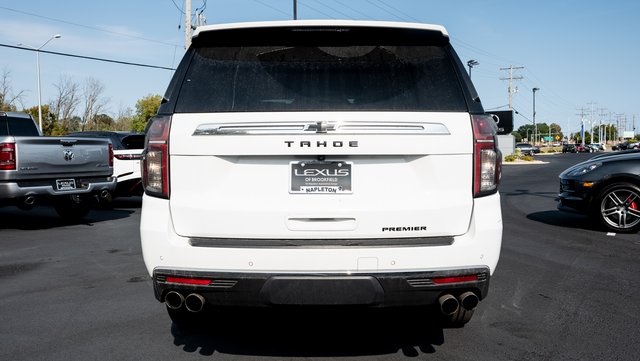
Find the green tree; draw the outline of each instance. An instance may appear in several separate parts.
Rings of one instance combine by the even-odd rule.
[[[510,134],[513,135],[515,139],[515,142],[518,143],[522,142],[523,137],[521,135],[518,131],[515,131]]]
[[[55,117],[55,115],[51,113],[49,105],[43,104],[41,108],[42,110],[42,118],[43,116],[42,125],[43,129],[42,130],[43,135],[59,135],[56,128],[57,124]],[[38,110],[38,106],[34,106],[23,111],[32,116],[37,126],[39,125],[38,118],[39,111]]]
[[[94,117],[93,124],[94,128],[97,130],[110,130],[113,128],[114,122],[113,118],[106,114],[98,114]]]
[[[143,98],[138,100],[136,104],[136,111],[134,117],[132,126],[132,130],[141,132],[145,130],[148,121],[156,114],[162,100],[162,96],[158,95],[148,95]]]

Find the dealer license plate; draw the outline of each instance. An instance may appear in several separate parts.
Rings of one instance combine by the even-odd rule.
[[[323,194],[352,193],[352,163],[341,161],[304,161],[300,162],[290,162],[291,177],[289,193],[310,193]]]
[[[61,191],[68,190],[72,190],[76,189],[76,186],[75,179],[58,179],[57,178],[56,183],[57,190]]]

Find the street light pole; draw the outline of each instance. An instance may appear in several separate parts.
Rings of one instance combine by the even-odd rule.
[[[537,134],[536,116],[535,103],[535,99],[536,91],[539,91],[540,89],[536,87],[535,86],[532,90],[533,94],[533,123],[534,127],[533,131],[534,145],[535,145]]]
[[[40,70],[40,63],[39,58],[40,50],[50,42],[51,40],[56,39],[62,36],[59,34],[55,34],[44,43],[40,47],[36,48],[23,44],[17,44],[20,46],[24,45],[35,50],[36,52],[36,60],[37,82],[38,108],[38,121],[40,133],[43,133],[42,120],[42,116],[41,93]]]
[[[473,67],[479,65],[479,62],[475,60],[472,59],[467,62],[467,64],[469,68],[469,76],[471,80],[471,71]]]

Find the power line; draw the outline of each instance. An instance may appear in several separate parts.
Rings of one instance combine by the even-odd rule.
[[[311,6],[307,4],[300,1],[298,1],[299,4],[306,7],[323,15],[329,18],[334,18],[333,16],[326,13]]]
[[[422,21],[418,19],[417,19],[410,15],[388,4],[381,0],[376,0],[380,3],[390,9],[413,21],[420,22]]]
[[[366,19],[372,19],[370,16],[348,5],[338,0],[331,0],[354,12],[362,16]]]
[[[184,10],[175,3],[175,0],[171,0],[173,4],[179,12],[183,15],[185,15],[185,14]]]
[[[400,20],[406,20],[404,19],[396,14],[395,14],[391,12],[379,5],[370,0],[366,0],[368,3],[389,14],[395,17]]]
[[[113,31],[81,24],[68,21],[40,15],[28,12],[18,10],[2,6],[0,6],[0,10],[1,9],[21,14],[35,17],[52,21],[89,29],[106,33],[117,35],[140,40],[171,46],[181,46],[176,44],[150,39],[134,35],[123,33]]]
[[[324,3],[318,0],[314,0],[314,1],[323,6],[345,17],[350,19],[354,19],[353,17],[347,14]]]
[[[258,3],[273,10],[285,15],[290,18],[291,14],[277,8],[270,5],[269,4],[259,0],[253,0],[253,1]]]
[[[30,51],[39,51],[40,53],[44,53],[61,56],[77,58],[105,62],[133,66],[151,68],[174,71],[176,69],[174,68],[145,64],[129,62],[109,59],[87,56],[72,54],[51,51],[43,50],[38,50],[30,48],[24,47],[5,44],[0,44],[1,47],[13,48],[16,49]]]

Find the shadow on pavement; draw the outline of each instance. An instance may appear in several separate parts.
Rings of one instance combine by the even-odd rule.
[[[586,215],[575,213],[559,211],[560,210],[553,210],[549,211],[545,211],[532,213],[526,216],[528,219],[545,224],[555,226],[567,228],[591,230],[594,231],[602,231],[598,223]]]
[[[439,324],[436,317],[429,317],[434,314],[431,308],[422,308],[395,310],[385,309],[315,308],[271,309],[221,309],[219,314],[213,313],[204,314],[200,325],[187,328],[173,323],[171,329],[175,345],[183,347],[184,351],[208,356],[216,353],[268,357],[323,357],[379,355],[396,354],[400,350],[406,357],[416,357],[422,353],[429,354],[436,352],[434,346],[444,344],[443,328]]]
[[[140,208],[141,202],[141,197],[129,197],[127,198],[116,198],[110,208],[106,209],[96,208],[92,209],[86,217],[80,221],[70,221],[62,219],[51,206],[39,206],[27,211],[25,211],[13,206],[0,207],[0,229],[35,230],[47,229],[78,224],[90,225],[94,223],[114,220],[126,218],[135,212],[135,208]]]

